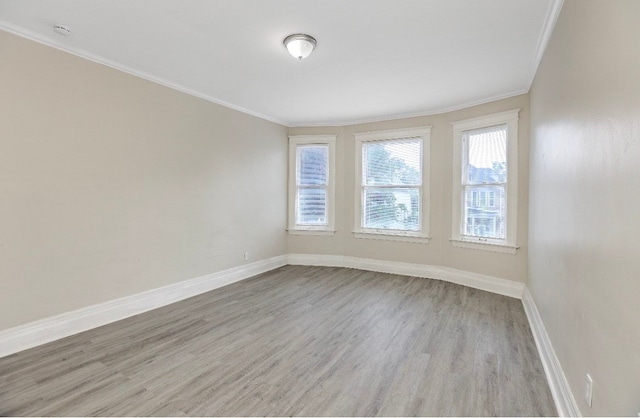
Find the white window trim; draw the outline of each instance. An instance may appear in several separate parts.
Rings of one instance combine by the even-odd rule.
[[[459,121],[452,123],[453,129],[453,171],[452,214],[452,236],[451,241],[453,246],[462,248],[483,250],[511,254],[516,254],[517,247],[518,169],[518,122],[520,109],[513,110],[476,118]],[[462,236],[461,231],[463,209],[462,184],[462,162],[463,136],[466,131],[489,127],[498,125],[507,125],[507,167],[506,210],[507,221],[505,226],[506,230],[506,240]]]
[[[292,235],[333,235],[335,231],[335,157],[336,135],[297,135],[293,136],[289,136],[289,156],[288,221],[288,233]],[[295,207],[296,203],[297,145],[328,145],[328,164],[327,209],[327,225],[315,226],[308,226],[296,225]]]
[[[416,243],[428,243],[430,239],[429,233],[430,183],[430,140],[431,126],[422,126],[422,127],[359,133],[355,133],[355,192],[354,199],[355,205],[354,228],[353,233],[355,238],[397,241]],[[422,191],[420,231],[393,231],[362,228],[362,153],[363,143],[375,141],[412,139],[413,138],[422,138]]]

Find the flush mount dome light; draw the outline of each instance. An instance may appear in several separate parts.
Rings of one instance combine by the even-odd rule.
[[[311,54],[315,47],[317,43],[316,39],[309,35],[303,34],[293,34],[286,37],[283,42],[288,51],[292,56],[301,60],[307,57]]]

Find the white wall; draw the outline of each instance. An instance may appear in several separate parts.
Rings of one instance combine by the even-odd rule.
[[[0,31],[0,330],[53,315],[241,265],[244,251],[249,251],[252,261],[285,254],[287,128],[134,77],[130,75]]]
[[[439,115],[394,120],[341,127],[305,128],[289,128],[289,135],[310,134],[337,134],[336,183],[336,234],[332,236],[311,236],[289,235],[288,240],[289,253],[340,255],[448,267],[525,283],[527,272],[527,227],[529,100],[528,94],[514,97]],[[510,110],[521,108],[518,133],[519,147],[519,184],[518,243],[521,247],[515,255],[453,247],[451,243],[451,220],[453,160],[453,139],[452,122]],[[354,133],[423,126],[431,124],[431,160],[425,166],[430,168],[430,233],[432,240],[427,244],[412,243],[355,238],[352,233],[354,226],[355,168],[355,144]]]
[[[529,256],[529,287],[581,411],[585,415],[635,415],[640,412],[640,94],[640,0],[566,0],[562,11],[531,90],[531,138]],[[593,406],[589,408],[583,397],[586,372],[594,379]]]

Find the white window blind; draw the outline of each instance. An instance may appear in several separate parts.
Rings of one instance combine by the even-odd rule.
[[[420,231],[421,226],[420,205],[422,198],[422,140],[418,138],[409,139],[363,142],[362,147],[362,228],[377,230]]]
[[[297,225],[306,226],[318,226],[327,225],[328,220],[327,213],[327,196],[329,181],[329,149],[328,145],[298,145],[296,152],[297,169],[296,170],[296,190],[295,221]]]
[[[466,131],[463,135],[463,172],[462,176],[463,210],[464,214],[461,226],[461,236],[497,239],[505,240],[506,236],[506,211],[507,179],[507,124]]]

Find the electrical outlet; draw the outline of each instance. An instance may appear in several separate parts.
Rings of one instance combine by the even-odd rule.
[[[249,252],[245,252],[244,255],[244,260],[247,261],[249,260]]]
[[[589,407],[592,407],[593,382],[593,380],[589,374],[587,372],[586,376],[585,393],[584,392],[585,398],[585,400]]]

